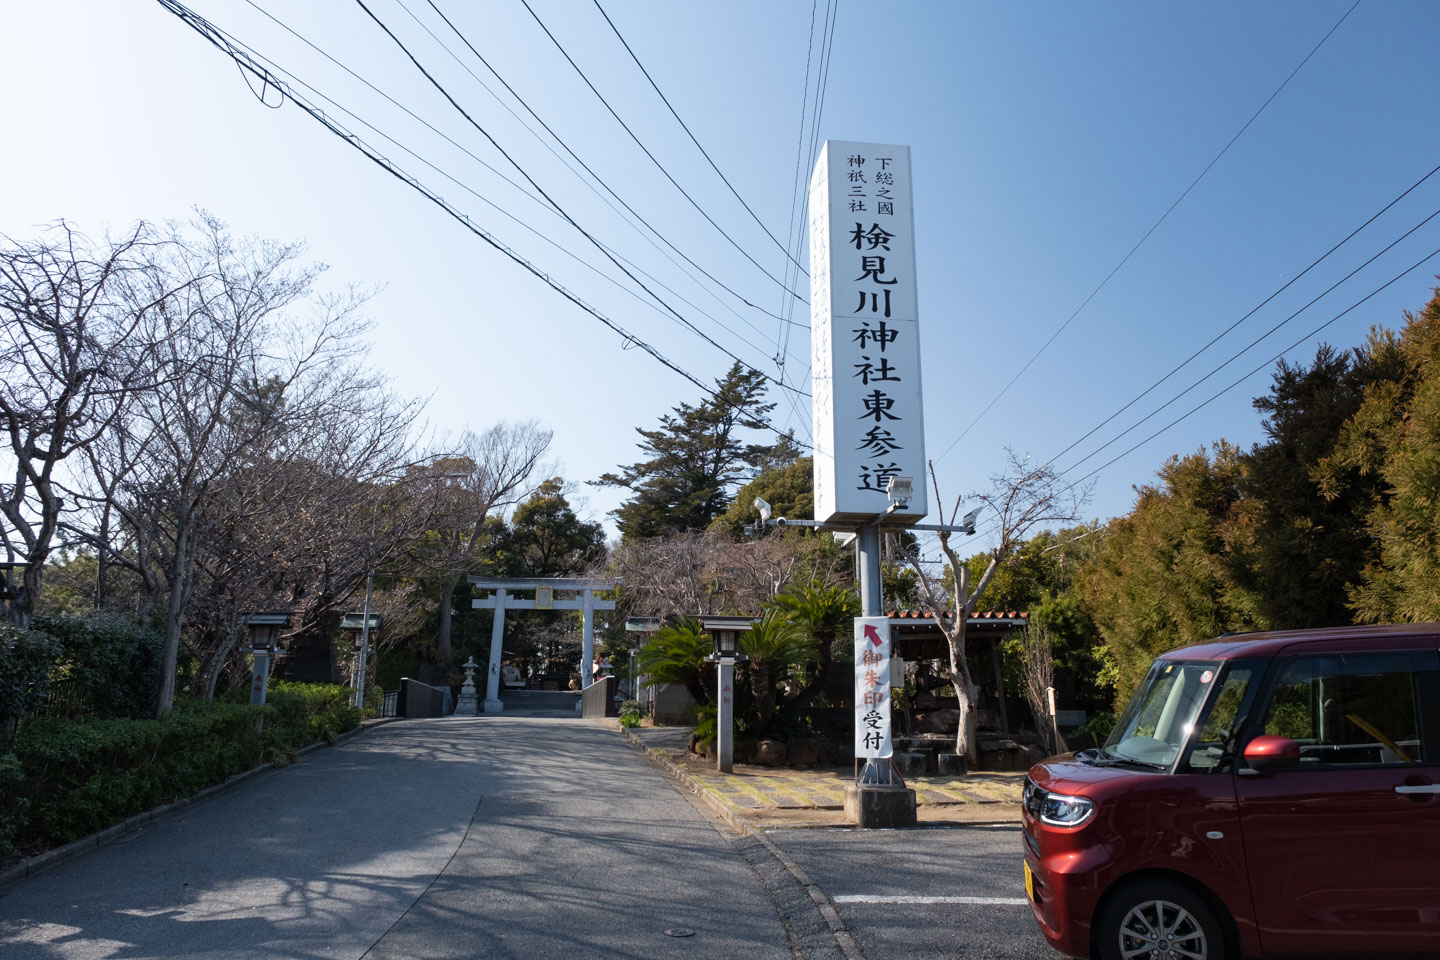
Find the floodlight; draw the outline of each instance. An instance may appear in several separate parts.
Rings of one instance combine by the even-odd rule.
[[[772,509],[770,504],[762,498],[756,497],[753,504],[759,513],[762,524],[768,524],[772,515]]]

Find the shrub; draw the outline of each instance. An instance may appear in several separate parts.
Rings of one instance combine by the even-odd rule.
[[[97,613],[87,617],[61,616],[37,616],[34,621],[35,629],[56,639],[58,647],[50,680],[72,680],[83,688],[85,701],[97,717],[147,717],[153,714],[161,678],[164,640],[162,634],[109,614]]]
[[[58,646],[54,639],[40,632],[23,630],[7,625],[0,625],[0,741],[3,739],[11,724],[44,702],[48,690],[49,674]]]
[[[40,719],[29,722],[14,739],[9,752],[0,755],[0,857],[65,843],[146,809],[184,798],[266,761],[282,763],[300,747],[319,740],[332,740],[360,723],[360,712],[349,703],[349,689],[336,685],[277,682],[272,683],[266,707],[254,707],[238,701],[248,688],[227,694],[226,702],[180,701],[162,720],[131,718]]]

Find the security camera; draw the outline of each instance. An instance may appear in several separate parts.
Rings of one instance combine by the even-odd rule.
[[[774,523],[777,527],[784,528],[788,526],[788,520],[784,517],[780,517],[775,519]]]
[[[978,507],[967,513],[962,519],[961,523],[962,531],[967,535],[973,535],[975,531],[975,526],[976,520],[983,507]]]
[[[759,513],[762,524],[768,524],[772,515],[772,509],[770,504],[762,498],[756,497],[753,502],[753,505]]]

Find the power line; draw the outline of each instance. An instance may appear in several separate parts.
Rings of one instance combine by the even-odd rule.
[[[839,0],[826,0],[827,6],[825,25],[822,31],[821,60],[817,75],[815,104],[811,112],[810,156],[816,156],[825,96],[828,88],[828,75],[833,52],[833,46],[838,18]],[[797,254],[803,242],[806,217],[802,216],[801,222],[794,224],[794,240]],[[799,192],[806,198],[802,209],[808,213],[808,181],[800,180]],[[813,357],[805,371],[797,383],[809,377],[813,366]],[[794,308],[794,303],[788,301],[781,307],[788,312]],[[801,143],[804,137],[804,114],[802,108]],[[791,404],[797,419],[804,420]],[[807,427],[807,434],[814,438]]]
[[[1074,469],[1120,439],[1225,368],[1343,284],[1434,219],[1440,215],[1439,208],[1423,220],[1378,252],[1284,319],[1274,325],[1254,340],[1162,405],[1073,464],[1069,469]]]
[[[639,279],[559,205],[459,103],[433,75],[425,68],[408,48],[366,4],[363,0],[356,0],[357,4],[401,50],[416,68],[467,121],[490,142],[541,195],[579,232],[635,283],[696,334],[736,362],[749,366],[740,358],[702,331],[672,307]],[[764,379],[787,390],[796,390],[766,374],[759,372]]]
[[[800,237],[796,229],[796,212],[799,200],[802,165],[806,133],[806,120],[809,104],[809,87],[814,45],[815,16],[818,5],[817,0],[812,0],[812,10],[807,39],[807,54],[802,95],[802,109],[800,117],[795,165],[792,181],[792,204],[787,229],[787,238],[794,238],[795,255],[790,258],[793,263],[799,254]],[[799,422],[813,442],[813,432],[793,399],[789,398],[790,413],[787,417],[787,425]],[[782,324],[777,333],[777,340],[783,339],[783,345],[780,349],[781,369],[781,380],[785,378],[784,360],[788,356],[790,329]],[[792,282],[799,277],[786,264],[786,280]],[[782,297],[781,312],[789,313],[792,302]],[[829,24],[829,0],[827,0],[826,32]],[[821,43],[822,51],[825,43],[826,33],[822,32]]]
[[[405,172],[392,161],[307,101],[231,40],[225,32],[176,0],[155,0],[245,70],[265,83],[274,87],[305,113],[360,152],[369,160],[434,203],[465,228],[532,274],[565,298],[621,336],[626,344],[639,347],[664,366],[683,377],[711,397],[738,411],[740,407],[723,399],[697,377],[667,358],[647,342],[635,336],[474,223],[468,216]],[[761,420],[767,429],[804,447],[808,447],[766,421]]]
[[[308,38],[294,29],[252,0],[246,0],[247,4],[340,69],[383,98],[518,191],[538,204],[550,214],[564,219],[563,213],[530,190],[513,180],[413,111]],[[589,263],[553,241],[480,194],[359,117],[296,76],[247,46],[248,50],[275,69],[311,91],[319,97],[442,175],[534,234],[641,302],[661,313],[665,312]],[[651,274],[607,245],[602,244],[604,252],[610,254],[612,259],[618,258],[628,266],[668,292],[725,331],[758,352],[765,353],[761,348],[733,330]],[[733,314],[758,334],[765,335],[744,317],[731,309]],[[230,41],[238,43],[233,36]]]
[[[1103,289],[1228,151],[1285,88],[1289,83],[1338,29],[1359,4],[1360,0],[1356,1],[1236,133],[1181,194],[1074,311],[1050,336],[1015,375],[945,449],[936,460],[943,459],[999,401],[1030,367]]]
[[[1181,369],[1276,298],[1403,199],[1437,173],[1440,169],[1437,165],[1355,229],[1244,315],[1231,324],[1175,367],[1097,425],[1050,459],[1053,463],[1098,431],[1170,378]]]
[[[1070,485],[1072,488],[1094,476],[1220,397],[1284,357],[1286,353],[1296,348],[1424,264],[1440,254],[1439,247],[1355,303],[1319,326],[1270,359],[1259,365],[1229,385],[1117,456]],[[1074,469],[1077,464],[1068,469]]]
[[[801,272],[808,276],[803,265],[798,261],[774,235],[743,198],[723,173],[680,116],[608,15],[598,0],[592,0],[600,13],[667,108],[716,173],[759,226]],[[807,59],[807,81],[808,79],[808,57]]]
[[[790,322],[750,300],[720,280],[691,258],[655,228],[584,161],[545,121],[473,45],[433,0],[427,0],[428,4],[478,60],[526,111],[585,172],[632,216],[662,242],[694,268],[722,289],[745,305],[775,319]],[[396,0],[408,15],[413,19],[478,83],[524,126],[549,151],[569,168],[569,163],[563,158],[501,99],[442,41],[400,0]],[[613,205],[587,180],[575,175],[614,210]]]
[[[502,207],[467,184],[325,94],[293,73],[234,37],[227,35],[229,40],[295,83],[443,177],[530,233],[644,305],[669,319],[675,321],[655,304]],[[553,216],[560,217],[559,213],[522,185],[517,183],[378,88],[324,50],[251,1],[246,0],[253,7],[346,72],[464,153]],[[763,352],[760,347],[727,327],[714,317],[663,282],[607,246],[607,250],[704,317],[758,352]]]
[[[723,229],[674,178],[618,114],[565,49],[526,0],[521,0],[522,4],[556,47],[606,109],[665,177],[687,200],[727,241],[759,270],[793,297],[803,302],[807,299],[786,286],[783,281],[773,275]]]

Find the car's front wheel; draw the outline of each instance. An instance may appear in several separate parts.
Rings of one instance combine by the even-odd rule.
[[[1181,884],[1159,878],[1129,882],[1109,897],[1097,917],[1095,942],[1100,960],[1225,960],[1226,952],[1223,929],[1210,906],[1192,891]]]

